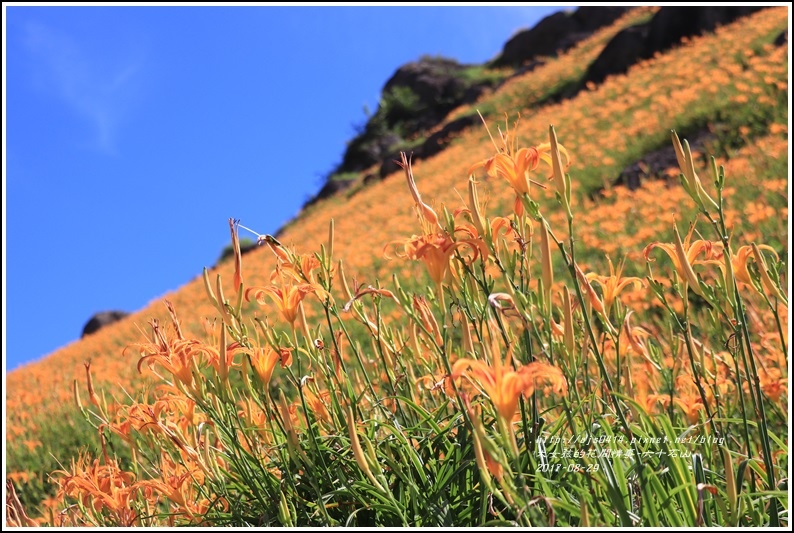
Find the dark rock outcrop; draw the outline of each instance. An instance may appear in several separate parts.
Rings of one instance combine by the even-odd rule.
[[[415,62],[411,62],[399,68],[383,87],[384,101],[387,105],[385,120],[388,128],[392,129],[399,126],[402,134],[407,137],[435,126],[453,109],[462,104],[476,100],[486,84],[473,83],[462,74],[469,67],[453,60],[439,57],[427,57]],[[399,95],[410,98],[412,102],[399,102]]]
[[[407,151],[414,159],[421,159],[430,157],[442,151],[450,141],[454,134],[459,133],[480,122],[481,120],[477,114],[463,116],[450,122],[436,132],[432,134],[420,145],[412,150]],[[384,161],[379,170],[379,177],[382,179],[400,168],[397,162],[399,159],[399,151]]]
[[[600,84],[608,76],[626,72],[630,66],[642,60],[647,59],[676,45],[684,37],[691,37],[715,30],[717,26],[725,25],[765,7],[735,6],[669,6],[660,8],[650,21],[627,28],[620,32],[610,41],[596,60],[591,64],[579,87],[583,87],[589,82]]]
[[[682,38],[701,34],[713,31],[719,26],[725,25],[764,8],[763,6],[668,6],[660,9],[649,22],[649,34],[644,58],[650,58],[657,52],[666,50],[679,43]]]
[[[598,29],[611,23],[628,11],[630,7],[583,7],[573,11],[561,11],[545,17],[532,28],[520,32],[513,36],[505,45],[502,52],[491,64],[496,67],[509,66],[517,67],[540,56],[550,56],[569,49]]]
[[[380,162],[394,151],[395,146],[399,146],[405,142],[403,138],[393,132],[388,131],[380,125],[368,125],[366,129],[349,143],[342,162],[333,173],[337,174],[345,172],[360,172]]]
[[[306,207],[348,188],[358,181],[353,177],[345,180],[344,176],[362,172],[373,166],[379,166],[378,174],[371,174],[368,181],[372,181],[372,176],[384,177],[398,168],[392,160],[399,159],[400,151],[413,152],[415,158],[427,157],[441,151],[450,135],[473,123],[470,117],[454,121],[416,146],[416,142],[443,121],[449,112],[461,105],[476,101],[483,92],[497,85],[500,81],[487,77],[479,79],[465,72],[472,67],[450,59],[439,57],[424,57],[417,61],[401,66],[384,85],[379,108],[356,137],[348,145],[342,161],[329,177],[319,192],[305,203]]]
[[[639,61],[644,54],[650,29],[648,24],[640,24],[625,29],[616,34],[607,44],[599,55],[589,67],[583,81],[580,85],[582,88],[587,82],[600,83],[609,75],[624,72],[632,65]]]
[[[671,143],[667,143],[664,147],[647,153],[640,159],[622,170],[613,184],[617,186],[624,186],[632,190],[638,189],[644,179],[669,179],[665,174],[666,169],[673,168],[678,169],[678,164],[674,148]],[[714,140],[715,136],[704,130],[685,136],[692,151],[699,152],[704,150],[707,143]]]
[[[468,67],[448,58],[426,57],[400,67],[384,85],[380,106],[359,135],[350,142],[342,162],[331,175],[363,171],[375,164],[382,163],[397,155],[406,145],[408,139],[414,138],[437,126],[451,110],[463,104],[473,102],[488,88],[494,85],[493,81],[473,81],[463,74]]]
[[[93,333],[105,326],[118,321],[129,315],[129,313],[122,311],[102,311],[104,312],[99,312],[93,315],[85,325],[82,332],[81,338]]]

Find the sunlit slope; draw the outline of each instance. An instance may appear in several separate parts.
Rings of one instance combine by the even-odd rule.
[[[585,248],[601,251],[582,257],[582,265],[603,262],[604,252],[636,261],[648,240],[671,234],[673,215],[685,197],[677,183],[650,182],[634,193],[617,187],[594,203],[587,197],[598,188],[612,183],[622,169],[649,151],[669,144],[669,130],[675,128],[685,137],[687,133],[705,130],[717,120],[735,126],[746,146],[735,150],[736,139],[725,140],[726,153],[720,154],[734,196],[753,199],[748,210],[733,211],[730,222],[745,240],[757,239],[777,246],[787,260],[787,94],[787,48],[770,44],[789,22],[786,7],[765,10],[638,65],[565,101],[543,104],[562,82],[575,81],[608,41],[622,27],[648,15],[647,10],[629,14],[614,25],[600,31],[557,59],[510,81],[472,106],[452,112],[450,120],[479,109],[485,114],[494,136],[508,114],[512,128],[516,113],[522,113],[516,132],[526,146],[546,141],[548,124],[554,124],[560,140],[570,153],[575,205],[592,216],[578,237]],[[73,425],[76,434],[84,430],[74,406],[72,384],[76,379],[85,402],[85,362],[90,360],[95,387],[107,396],[124,400],[124,390],[134,393],[145,381],[137,371],[135,354],[123,355],[126,345],[144,341],[150,319],[166,321],[168,314],[161,298],[128,318],[7,374],[7,427],[9,456],[33,458],[57,454],[58,441],[47,434],[54,428]],[[315,205],[286,228],[279,240],[303,253],[317,251],[328,239],[328,220],[335,220],[335,257],[344,260],[349,282],[389,284],[393,272],[412,275],[420,284],[428,281],[423,266],[394,258],[394,244],[416,232],[417,223],[403,175],[396,174],[348,195],[340,195]],[[463,204],[452,185],[463,183],[472,162],[491,156],[495,152],[484,127],[464,132],[437,156],[414,163],[414,173],[424,198],[439,209],[443,203],[452,212]],[[200,276],[167,296],[188,330],[218,315],[207,299]],[[264,246],[243,257],[246,285],[267,285],[276,260]],[[489,211],[513,205],[513,193],[507,184],[491,180],[484,183],[480,198],[488,200]],[[556,205],[552,190],[535,187],[533,193],[550,214]],[[233,264],[226,263],[210,273],[220,275],[230,296]],[[278,320],[275,310],[250,304],[250,313]],[[242,224],[263,231],[256,220],[243,220]],[[21,468],[10,460],[8,473]],[[561,220],[551,216],[552,224],[562,228]]]

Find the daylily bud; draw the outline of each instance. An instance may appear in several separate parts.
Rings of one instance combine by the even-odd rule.
[[[282,390],[279,390],[279,406],[287,439],[287,447],[290,455],[296,462],[299,462],[299,454],[300,450],[298,437],[293,425],[289,408]]]
[[[688,193],[698,204],[703,209],[705,209],[705,200],[708,200],[714,208],[719,208],[716,203],[705,191],[695,171],[691,151],[688,142],[684,139],[683,147],[675,131],[672,131],[672,139],[674,148],[679,166],[684,177],[684,186]]]
[[[235,292],[239,292],[243,283],[242,270],[242,265],[241,252],[238,234],[236,226],[239,221],[235,221],[233,218],[229,218],[229,223],[232,239],[232,245],[235,258],[235,268],[233,286]]]
[[[470,328],[470,324],[465,312],[461,312],[461,325],[463,332],[463,345],[464,353],[473,353],[474,349]]]
[[[549,125],[549,133],[551,152],[550,154],[552,163],[553,175],[556,188],[566,209],[569,220],[572,216],[570,202],[570,181],[565,178],[561,156],[556,134],[553,125]]]
[[[486,485],[490,485],[490,475],[493,475],[500,483],[504,476],[504,468],[489,452],[483,445],[483,441],[488,439],[482,426],[482,422],[472,409],[469,409],[469,414],[475,429],[473,435],[475,446],[475,458],[481,475],[485,481]]]
[[[278,507],[278,514],[279,520],[283,526],[288,527],[294,525],[291,517],[288,503],[286,499],[285,492],[281,490],[280,495],[280,499]]]
[[[563,289],[564,322],[564,344],[569,354],[573,354],[574,346],[574,340],[573,317],[570,295],[569,289],[565,285]]]
[[[685,280],[696,294],[703,296],[703,293],[700,287],[699,282],[685,251],[676,225],[674,225],[674,237],[675,253],[682,271],[685,276]]]
[[[218,307],[218,301],[212,289],[210,280],[209,279],[209,274],[206,266],[203,270],[203,276],[205,289],[207,293],[209,298],[215,307]]]
[[[735,291],[739,289],[736,288],[735,275],[733,265],[733,257],[730,248],[726,248],[723,256],[725,268],[724,274],[726,289],[730,303],[735,304],[737,295]]]
[[[225,326],[222,326],[220,333],[219,365],[219,376],[225,392],[228,388],[228,367],[226,354],[227,350],[227,339]]]
[[[780,301],[787,305],[787,299],[773,282],[767,270],[766,264],[760,252],[759,248],[755,243],[751,243],[752,251],[760,274],[761,284],[768,297],[774,296]]]
[[[74,380],[73,381],[73,392],[75,403],[78,408],[78,409],[82,411],[83,407],[80,396],[78,384],[76,379]]]
[[[364,452],[361,445],[360,440],[355,427],[355,421],[352,408],[348,408],[348,428],[352,451],[355,459],[359,467],[365,474],[372,484],[381,492],[386,493],[386,491],[375,477],[371,470]]]
[[[715,156],[710,156],[710,169],[713,181],[715,186],[718,190],[722,190],[724,187],[724,172],[721,171],[722,167],[721,166],[719,171],[718,169]]]
[[[604,311],[603,303],[598,295],[590,284],[586,276],[577,264],[574,265],[578,280],[582,286],[583,289],[586,293],[590,304],[596,312],[600,313]]]
[[[303,306],[302,301],[298,303],[297,309],[299,322],[302,328],[302,331],[306,339],[312,339],[312,335],[308,325]]]
[[[506,293],[493,293],[488,296],[488,303],[497,311],[508,317],[516,317],[520,318],[524,326],[527,327],[527,321],[526,319],[519,310],[512,296]],[[499,302],[505,302],[504,306]]]
[[[472,221],[479,235],[485,238],[487,234],[486,229],[487,225],[480,211],[479,203],[476,185],[476,182],[472,176],[469,180],[468,184],[469,200],[469,208],[471,213]]]
[[[580,498],[580,527],[589,527],[589,518],[587,500],[586,498]]]
[[[216,291],[218,298],[216,307],[217,307],[225,324],[230,325],[228,326],[233,327],[233,323],[230,312],[226,307],[226,300],[223,291],[220,274],[218,274],[216,278]]]
[[[331,218],[329,224],[328,250],[328,263],[326,264],[332,265],[331,261],[333,260],[333,256],[335,235],[335,227],[333,218]]]
[[[732,515],[734,514],[737,506],[737,498],[738,494],[733,467],[733,464],[730,453],[726,447],[719,447],[722,454],[726,483],[726,492],[729,509]]]
[[[472,436],[476,463],[481,476],[487,486],[490,484],[490,476],[488,466],[485,459],[478,432],[475,430]]]
[[[340,274],[340,278],[342,282],[343,291],[346,299],[349,300],[353,299],[353,296],[346,279],[344,271],[343,263],[340,259],[339,263],[338,261],[339,267],[338,269]]]
[[[587,293],[588,300],[593,309],[601,318],[605,326],[610,333],[614,333],[615,331],[606,313],[606,310],[603,302],[594,289],[587,278],[578,265],[574,262],[574,266],[578,280],[582,289]]]
[[[541,246],[541,255],[542,277],[543,290],[542,299],[544,312],[551,313],[551,293],[553,282],[553,274],[551,258],[551,250],[549,240],[547,224],[545,220],[541,220],[540,228]]]
[[[86,371],[88,392],[89,392],[89,398],[92,404],[99,407],[99,399],[95,392],[90,371],[90,360],[84,363]]]
[[[442,229],[439,223],[439,218],[433,209],[422,201],[412,173],[411,163],[404,152],[400,152],[402,161],[400,166],[402,166],[405,172],[408,183],[409,189],[419,211],[420,215],[425,222],[431,227],[432,231],[437,231]]]
[[[425,298],[414,296],[413,299],[413,307],[418,313],[426,330],[432,335],[437,345],[441,346],[443,344],[443,340],[438,323]]]
[[[248,395],[253,395],[253,389],[250,377],[248,373],[248,357],[243,357],[241,370],[243,383],[245,390],[250,394]]]

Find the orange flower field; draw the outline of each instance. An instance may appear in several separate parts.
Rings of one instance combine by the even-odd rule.
[[[241,257],[237,232],[257,230],[257,220],[228,221],[236,256],[138,312],[7,375],[7,519],[10,525],[103,526],[233,525],[338,526],[562,525],[567,526],[784,526],[788,524],[788,185],[788,49],[771,43],[788,24],[788,8],[775,6],[693,39],[565,100],[551,97],[559,87],[575,82],[618,30],[651,17],[656,8],[637,8],[559,56],[448,115],[447,121],[480,111],[485,125],[465,131],[435,157],[413,161],[406,153],[398,173],[308,207],[275,238],[259,235],[259,248]],[[652,151],[673,148],[677,163],[645,176],[636,191],[615,183],[620,171]]]

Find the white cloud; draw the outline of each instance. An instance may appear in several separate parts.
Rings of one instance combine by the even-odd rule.
[[[31,58],[35,78],[44,91],[54,93],[82,118],[87,121],[93,133],[88,142],[91,146],[109,154],[116,153],[118,131],[125,113],[129,108],[139,77],[139,61],[102,61],[98,53],[107,54],[108,50],[88,50],[74,38],[62,32],[38,23],[29,23],[26,27],[25,43]]]

